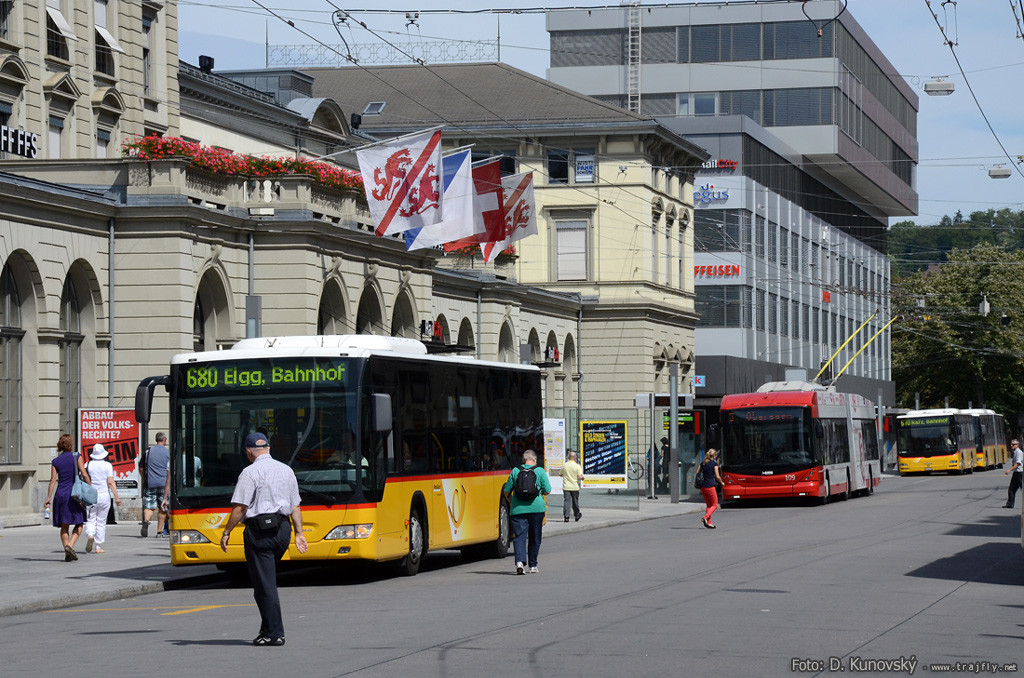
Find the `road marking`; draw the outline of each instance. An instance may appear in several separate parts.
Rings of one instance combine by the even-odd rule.
[[[173,612],[162,613],[161,616],[166,616],[190,613],[230,607],[252,607],[256,604],[232,604],[228,605],[215,605],[196,607],[180,610]]]
[[[74,612],[90,612],[129,611],[150,610],[148,611],[167,610],[176,610],[172,612],[161,613],[161,616],[180,614],[230,607],[255,607],[254,603],[250,604],[236,604],[204,606],[200,607],[168,606],[148,607],[144,606],[138,607],[116,608],[67,609],[43,611],[47,613]]]

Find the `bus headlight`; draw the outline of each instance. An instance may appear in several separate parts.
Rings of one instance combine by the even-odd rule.
[[[180,545],[191,544],[212,543],[203,534],[195,530],[171,530],[170,535],[170,543]]]
[[[336,527],[327,534],[324,539],[327,540],[353,539],[365,539],[371,537],[373,526],[372,524],[358,524],[356,525],[344,525]]]

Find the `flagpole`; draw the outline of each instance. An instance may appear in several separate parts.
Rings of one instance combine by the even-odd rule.
[[[499,155],[495,155],[482,159],[471,162],[474,167],[478,166],[504,158],[509,156]]]
[[[391,143],[410,137],[425,133],[437,131],[443,129],[446,125],[440,125],[400,136],[366,144],[356,147],[345,149],[340,151],[325,155],[308,159],[309,162],[317,161],[341,155],[352,152],[363,150],[384,144]]]

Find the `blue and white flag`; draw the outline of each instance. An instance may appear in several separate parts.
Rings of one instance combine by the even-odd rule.
[[[440,222],[404,231],[408,251],[438,246],[476,234],[476,226],[474,222],[474,199],[475,191],[472,173],[471,153],[468,148],[442,156],[443,218]]]

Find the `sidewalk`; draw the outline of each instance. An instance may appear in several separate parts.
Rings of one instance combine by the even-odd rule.
[[[104,554],[85,553],[85,534],[76,545],[79,561],[66,564],[58,530],[49,525],[3,528],[0,532],[0,570],[5,574],[0,580],[0,617],[133,597],[220,580],[224,575],[211,565],[175,567],[170,564],[168,539],[152,537],[141,539],[138,522],[123,522],[117,525],[108,525]],[[589,508],[587,494],[581,500],[582,520],[563,523],[561,495],[552,496],[544,534],[545,538],[656,518],[694,513],[703,509],[703,503],[684,500],[672,505],[666,496],[656,500],[641,499],[637,511],[635,500],[631,510],[616,508]],[[155,530],[155,522],[151,527],[151,535]]]

